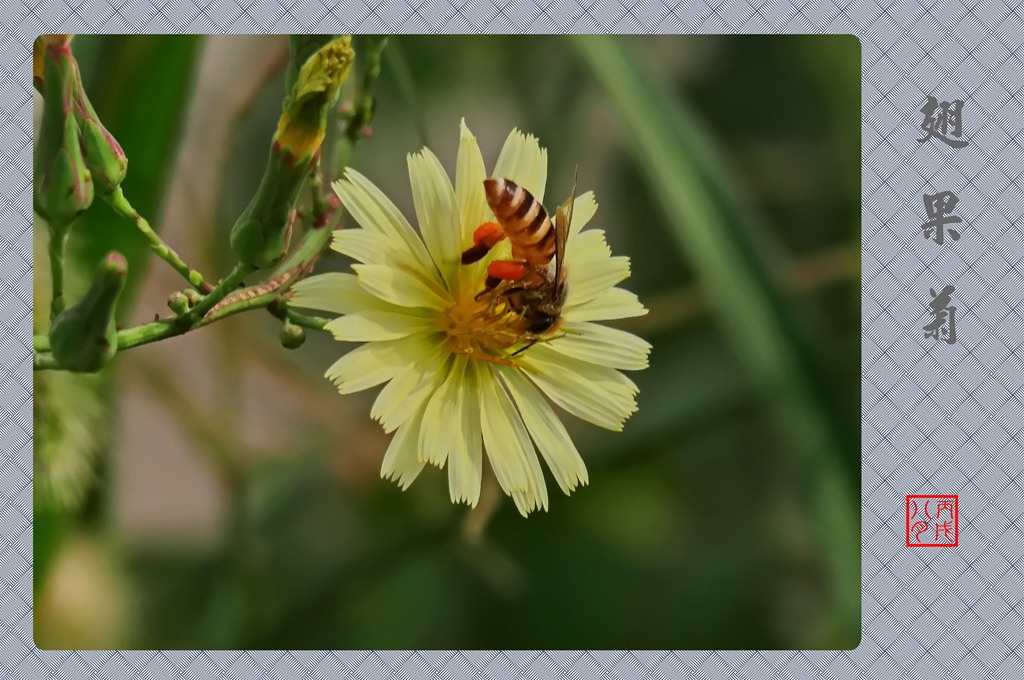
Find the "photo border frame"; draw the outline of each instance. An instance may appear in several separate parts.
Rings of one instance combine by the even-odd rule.
[[[806,677],[1019,677],[1024,668],[1022,512],[1024,348],[1024,181],[1024,58],[1022,9],[997,0],[936,1],[838,0],[821,2],[704,0],[674,4],[657,0],[348,0],[329,7],[317,0],[268,1],[18,0],[4,4],[0,93],[0,180],[4,229],[0,235],[0,408],[0,524],[4,541],[0,556],[0,673],[9,677],[287,677],[496,678],[519,677],[705,678]],[[35,35],[60,32],[223,33],[636,33],[640,34],[799,33],[855,34],[862,44],[862,595],[862,639],[855,649],[843,651],[539,651],[295,652],[253,651],[40,651],[33,643],[32,576],[32,109],[31,54]],[[959,542],[953,549],[909,548],[905,545],[905,497],[916,493],[959,496]],[[964,237],[957,247],[937,249],[921,237],[924,193],[957,192]],[[928,97],[963,101],[964,149],[921,138],[922,108]],[[920,330],[928,321],[929,290],[956,283],[959,330],[955,345],[928,340]]]

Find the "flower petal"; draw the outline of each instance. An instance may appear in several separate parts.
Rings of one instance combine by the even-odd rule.
[[[481,224],[493,219],[482,184],[487,178],[484,162],[476,139],[466,125],[464,118],[461,123],[461,132],[456,171],[455,189],[460,218],[462,243],[463,248],[472,244],[472,232]]]
[[[348,228],[334,231],[331,242],[331,249],[339,253],[364,263],[376,264],[389,261],[390,250],[388,237],[382,233],[366,229]]]
[[[580,484],[588,484],[588,474],[584,463],[564,426],[540,392],[517,370],[503,366],[500,371],[503,380],[515,402],[526,426],[539,451],[544,458],[556,481],[565,494],[569,494]]]
[[[479,500],[482,476],[482,440],[476,372],[468,367],[465,371],[465,398],[463,402],[462,419],[461,425],[463,446],[450,452],[448,463],[450,497],[453,503],[464,502],[475,508]]]
[[[589,264],[574,261],[567,265],[568,287],[565,306],[571,307],[588,302],[605,293],[630,275],[630,267],[629,258],[624,256],[616,256],[601,260],[596,260]]]
[[[610,320],[634,317],[646,315],[648,311],[640,302],[635,294],[622,288],[611,288],[611,289],[587,302],[571,306],[567,306],[563,315],[566,321],[577,322]]]
[[[444,353],[439,345],[436,345],[418,361],[409,365],[398,373],[380,392],[371,409],[371,418],[380,422],[385,432],[391,432],[400,427],[421,408],[425,406],[426,401],[439,385],[443,375],[442,371],[445,367]]]
[[[325,327],[337,340],[347,342],[368,342],[399,339],[415,333],[430,332],[437,321],[433,319],[415,316],[410,314],[382,311],[365,311],[347,315],[331,321]]]
[[[440,293],[413,275],[394,266],[381,265],[353,265],[352,269],[356,272],[360,285],[378,298],[402,307],[417,307],[441,311],[451,306],[451,302],[443,298]]]
[[[472,236],[475,229],[486,222],[495,220],[486,199],[483,183],[487,176],[484,162],[477,141],[468,128],[464,119],[461,123],[461,132],[456,171],[455,189],[460,221],[460,249],[464,250],[473,244]],[[460,287],[464,288],[482,276],[489,257],[472,265],[457,267],[460,274]]]
[[[344,355],[327,370],[325,376],[333,382],[341,394],[353,393],[375,386],[392,379],[399,372],[422,356],[429,352],[429,346],[423,334],[415,334],[396,340],[367,343],[356,348]]]
[[[543,204],[547,173],[547,150],[540,147],[537,138],[531,135],[525,135],[517,129],[512,129],[499,155],[492,177],[509,179],[523,187]]]
[[[383,301],[366,291],[359,283],[355,274],[349,273],[330,272],[311,276],[296,283],[290,290],[291,296],[289,304],[296,307],[321,310],[338,314],[351,314],[359,312],[376,311],[403,312],[402,308]]]
[[[625,370],[641,370],[648,367],[648,358],[651,348],[650,344],[637,336],[630,333],[598,324],[578,322],[564,323],[562,329],[566,334],[547,343],[547,347],[563,355],[598,365]]]
[[[598,229],[590,229],[582,232],[569,240],[566,247],[566,269],[568,277],[569,297],[566,304],[567,307],[585,302],[600,294],[629,275],[629,259],[624,257],[614,258],[605,239],[605,231]]]
[[[436,277],[436,270],[422,240],[398,209],[372,182],[351,167],[345,170],[345,178],[334,183],[333,187],[346,209],[361,226],[368,230],[380,233],[387,237],[391,245],[389,249],[397,253],[396,258],[415,266],[427,277]]]
[[[545,481],[538,457],[532,445],[527,450],[526,458],[529,469],[531,481],[531,488],[523,492],[512,492],[512,497],[521,515],[525,518],[531,511],[542,509],[546,512],[548,508],[549,500]],[[519,418],[518,413],[515,418]]]
[[[614,369],[592,364],[558,354],[549,348],[538,345],[518,358],[520,363],[526,370],[526,375],[553,401],[567,411],[583,419],[610,430],[621,431],[625,420],[636,411],[635,395],[638,391],[634,383]]]
[[[547,491],[534,447],[518,412],[489,366],[480,366],[481,362],[471,362],[476,371],[480,402],[482,436],[485,450],[499,484],[514,500],[521,514],[526,515],[530,510],[542,507],[546,510],[548,505]]]
[[[577,196],[573,204],[573,211],[572,220],[570,226],[570,235],[578,234],[591,220],[596,213],[598,206],[593,191],[588,191],[581,195]]]
[[[386,452],[382,463],[381,474],[382,478],[395,480],[403,490],[408,488],[424,467],[424,463],[417,458],[417,448],[418,434],[422,420],[423,412],[421,408],[411,420],[396,432]]]
[[[440,162],[427,147],[417,154],[410,154],[407,160],[416,214],[423,240],[437,269],[450,290],[454,290],[457,282],[462,240],[454,189]]]
[[[450,452],[463,449],[461,421],[465,391],[464,386],[464,374],[468,359],[464,356],[456,356],[445,380],[428,400],[419,436],[419,458],[425,462],[443,468]]]

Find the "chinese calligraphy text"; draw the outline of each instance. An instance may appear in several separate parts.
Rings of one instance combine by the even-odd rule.
[[[933,298],[929,305],[933,320],[922,328],[925,332],[925,337],[943,341],[951,345],[956,342],[956,307],[951,305],[951,297],[955,287],[947,284],[938,294],[932,289],[928,290]]]
[[[940,246],[944,244],[946,231],[953,241],[958,241],[961,235],[959,231],[945,225],[961,223],[962,219],[958,216],[952,214],[959,199],[952,191],[944,191],[934,195],[925,194],[923,197],[929,221],[921,225],[925,239],[931,238]]]
[[[964,102],[956,99],[952,102],[940,102],[933,96],[929,95],[926,103],[920,111],[926,116],[920,127],[926,132],[926,136],[916,141],[923,143],[933,137],[938,139],[953,148],[959,149],[968,145],[968,141],[958,138],[962,137],[962,110]]]

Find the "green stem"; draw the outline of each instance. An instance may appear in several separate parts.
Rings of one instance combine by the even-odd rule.
[[[243,290],[237,290],[246,277],[258,270],[254,267],[240,263],[214,288],[204,281],[199,273],[189,267],[165,244],[131,206],[119,189],[108,199],[117,212],[134,220],[154,251],[199,289],[209,291],[190,311],[180,317],[156,321],[117,332],[117,348],[121,351],[182,335],[230,316],[254,309],[274,307],[270,311],[279,318],[309,329],[322,330],[332,319],[299,313],[288,308],[282,297],[290,286],[310,273],[314,264],[329,243],[331,235],[341,222],[342,210],[337,204],[323,197],[319,191],[323,181],[317,172],[314,181],[315,196],[314,207],[316,218],[300,244],[267,281]],[[368,52],[370,62],[364,75],[357,119],[347,119],[349,124],[343,130],[347,145],[345,159],[373,116],[372,87],[379,73],[379,61],[386,39],[380,38]],[[33,338],[35,370],[62,369],[49,352],[50,340],[47,335],[37,335]]]
[[[199,321],[215,306],[236,288],[246,277],[255,272],[257,268],[239,262],[230,273],[186,315],[182,317],[179,325],[187,329],[193,327]]]
[[[61,368],[56,359],[49,353],[35,353],[33,359],[34,359],[33,370],[53,370]]]
[[[318,225],[331,210],[332,206],[323,193],[322,163],[319,157],[309,176],[309,185],[312,197],[312,218],[310,224],[314,225]]]
[[[283,321],[288,321],[298,326],[316,330],[324,330],[325,326],[333,319],[313,315],[309,315],[292,310],[289,306],[282,301],[278,300],[275,304],[269,304],[267,308],[270,313],[277,318]]]
[[[261,295],[241,299],[236,302],[218,307],[204,317],[202,325],[208,325],[214,322],[239,313],[268,307],[278,296],[277,289]]]
[[[413,76],[401,45],[401,38],[392,39],[392,44],[388,52],[388,62],[398,90],[400,95],[404,100],[405,110],[409,112],[416,128],[421,146],[429,146],[426,124],[424,119],[423,112]]]
[[[307,328],[317,330],[324,330],[326,325],[333,319],[313,315],[309,315],[296,312],[289,309],[287,313],[288,318],[293,324]]]
[[[107,201],[118,214],[127,219],[132,220],[145,239],[149,248],[159,257],[167,263],[193,286],[201,292],[209,292],[213,289],[204,279],[201,273],[187,265],[177,253],[161,239],[148,223],[132,206],[119,186],[115,191],[105,197]]]
[[[124,350],[183,334],[192,329],[184,327],[175,324],[175,319],[169,319],[149,323],[117,332],[117,341],[118,351]]]
[[[360,53],[365,59],[361,83],[351,109],[338,121],[341,132],[331,151],[331,170],[335,176],[340,176],[344,169],[349,164],[357,142],[369,127],[375,112],[375,99],[373,95],[374,88],[381,71],[381,61],[384,48],[388,42],[387,36],[366,36],[368,46]]]
[[[373,94],[375,84],[380,75],[382,54],[388,40],[387,36],[367,36],[369,45],[364,51],[365,63],[362,81],[360,85],[359,94],[352,117],[349,122],[346,134],[354,144],[371,121],[375,111],[375,100]]]
[[[268,299],[261,300],[255,299],[241,300],[234,304],[225,306],[219,309],[215,313],[201,318],[194,325],[186,326],[179,323],[177,319],[170,319],[152,322],[117,332],[118,352],[173,337],[207,326],[214,322],[230,316],[269,304],[272,299],[269,295]]]
[[[262,294],[238,295],[237,299],[213,309],[251,270],[243,265],[238,265],[223,282],[184,317],[157,321],[119,331],[117,335],[117,348],[121,351],[175,337],[206,326],[233,315],[256,309],[267,308],[275,317],[309,329],[322,330],[333,319],[295,312],[281,300],[282,290],[281,286],[273,286]],[[50,339],[47,334],[33,336],[34,360],[34,370],[53,370],[62,368],[50,352]],[[318,239],[309,238],[312,246],[319,246]]]
[[[255,309],[268,308],[276,317],[310,329],[322,330],[332,319],[302,314],[289,309],[280,297],[296,282],[308,274],[330,240],[331,235],[340,222],[341,208],[332,208],[323,226],[307,232],[297,248],[268,280],[247,289],[235,291],[237,284],[253,270],[240,264],[208,295],[183,317],[157,321],[120,331],[117,335],[117,346],[120,351],[174,337],[211,324],[229,316]],[[47,335],[34,335],[33,340],[36,370],[61,368],[49,354],[50,340]]]
[[[56,227],[51,229],[48,249],[51,275],[51,305],[50,318],[51,322],[65,309],[64,288],[64,251],[70,229],[70,224],[62,227]]]

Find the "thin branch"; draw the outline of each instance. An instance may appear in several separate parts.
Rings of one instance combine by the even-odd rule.
[[[267,306],[268,311],[277,318],[283,321],[291,322],[292,324],[306,328],[317,330],[324,330],[326,325],[333,319],[313,315],[309,315],[292,310],[285,302],[279,298]]]
[[[145,220],[133,209],[119,189],[108,200],[118,213],[133,220],[155,253],[170,264],[192,285],[207,293],[192,309],[173,319],[161,320],[119,331],[117,335],[117,349],[121,351],[184,334],[233,315],[254,309],[265,308],[282,320],[306,328],[322,330],[332,319],[305,314],[291,310],[283,296],[295,282],[308,275],[330,241],[330,236],[340,221],[342,212],[337,197],[320,195],[321,182],[314,183],[316,214],[311,227],[295,250],[269,279],[251,287],[238,290],[245,278],[257,271],[255,267],[240,263],[215,287],[211,287],[197,271],[187,266],[175,252],[162,241]],[[369,51],[363,84],[355,110],[358,114],[347,120],[346,133],[349,152],[366,128],[373,114],[372,87],[379,73],[381,55],[386,39],[381,37]],[[62,368],[49,351],[49,336],[40,335],[33,338],[35,354],[34,365],[35,370],[57,369]]]
[[[235,290],[244,280],[248,276],[255,272],[257,268],[239,262],[226,277],[190,311],[178,321],[178,325],[182,326],[187,329],[195,325],[200,320],[229,294]]]
[[[70,226],[69,225],[59,228],[51,228],[48,248],[51,278],[51,299],[50,318],[51,324],[65,308],[64,291],[64,253]]]
[[[166,262],[191,285],[201,292],[210,293],[214,288],[205,281],[203,275],[197,270],[186,264],[172,247],[166,244],[163,240],[151,227],[147,221],[132,206],[123,193],[122,189],[119,187],[105,198],[117,214],[127,219],[132,220],[146,241],[147,245],[153,253]]]

